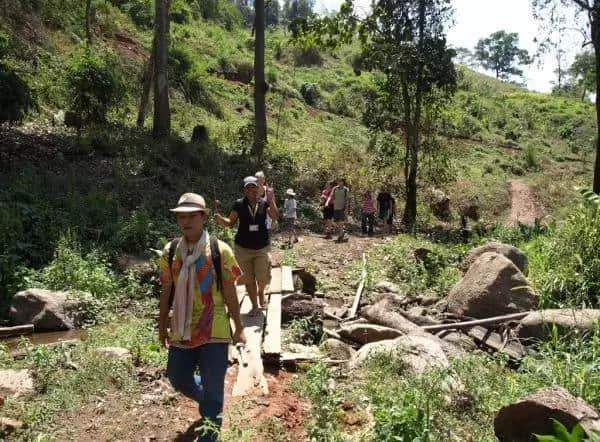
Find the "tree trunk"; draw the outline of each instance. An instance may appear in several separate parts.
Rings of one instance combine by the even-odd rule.
[[[254,68],[255,84],[254,93],[255,115],[255,133],[252,154],[257,157],[262,157],[267,140],[266,104],[265,103],[266,87],[264,67],[265,41],[265,15],[264,0],[255,0],[255,47]]]
[[[170,0],[156,0],[155,17],[155,37],[156,51],[154,69],[154,109],[153,136],[156,138],[164,138],[170,134],[171,119],[169,101],[168,72],[169,16]]]
[[[414,118],[409,126],[409,141],[408,145],[410,152],[408,174],[406,178],[406,194],[405,209],[403,214],[402,223],[409,228],[413,227],[416,221],[417,209],[417,189],[418,159],[420,139],[421,112],[422,106],[423,74],[424,66],[420,60],[417,72],[417,82],[415,95]],[[422,54],[424,50],[424,34],[426,6],[426,0],[420,0],[419,5],[419,40],[418,42],[419,54]]]
[[[86,39],[87,37],[88,44],[92,44],[92,33],[91,29],[92,23],[91,25],[92,19],[92,0],[87,0],[86,3],[86,14],[85,23]]]
[[[140,104],[138,112],[137,125],[138,128],[143,128],[146,116],[146,112],[148,107],[149,99],[151,90],[154,83],[155,57],[156,45],[156,41],[153,39],[153,43],[150,57],[146,71],[144,75],[144,81]]]
[[[594,48],[595,55],[596,73],[596,120],[597,126],[596,149],[596,156],[594,169],[593,190],[596,194],[600,193],[600,21],[599,23],[600,17],[597,11],[591,11],[591,27],[592,41]]]

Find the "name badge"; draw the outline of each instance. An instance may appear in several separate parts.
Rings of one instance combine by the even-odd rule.
[[[256,225],[249,225],[249,231],[252,232],[258,232],[259,230],[259,226],[255,224]]]

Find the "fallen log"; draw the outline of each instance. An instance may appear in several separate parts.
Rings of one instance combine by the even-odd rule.
[[[434,325],[423,326],[422,329],[432,333],[443,330],[467,328],[479,325],[487,325],[498,324],[514,320],[521,319],[528,315],[531,312],[523,312],[519,313],[516,313],[493,317],[482,319],[453,323]]]
[[[352,318],[356,317],[362,293],[364,289],[365,282],[367,274],[366,265],[366,256],[364,252],[362,255],[362,266],[361,279],[355,295],[355,296],[348,318]]]
[[[516,360],[520,360],[527,355],[527,351],[523,345],[517,342],[507,342],[501,335],[480,326],[475,326],[467,330],[467,334],[473,338],[479,343],[499,352],[507,354],[510,357]]]
[[[25,325],[21,325],[9,327],[0,327],[0,338],[10,337],[13,336],[26,335],[34,333],[34,324],[27,324]]]

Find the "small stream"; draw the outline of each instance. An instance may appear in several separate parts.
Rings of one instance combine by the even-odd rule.
[[[0,339],[0,344],[7,345],[9,349],[13,350],[17,348],[22,338],[27,339],[33,346],[47,344],[76,339],[81,340],[85,340],[87,336],[87,330],[81,329],[72,329],[72,330],[49,332],[40,332],[29,335],[19,336]]]

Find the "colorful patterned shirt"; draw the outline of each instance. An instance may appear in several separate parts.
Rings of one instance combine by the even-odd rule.
[[[193,348],[211,342],[229,342],[231,337],[230,323],[222,293],[217,289],[216,274],[213,267],[209,242],[207,242],[205,252],[196,262],[196,285],[193,303],[191,340],[187,341],[177,341],[170,331],[169,339],[172,345],[188,348]],[[182,263],[180,244],[176,248],[173,258],[171,269],[169,269],[168,260],[170,242],[164,248],[160,261],[160,279],[163,287],[172,285],[176,286]],[[218,241],[222,266],[222,278],[224,283],[235,283],[242,273],[230,247],[222,241]]]

